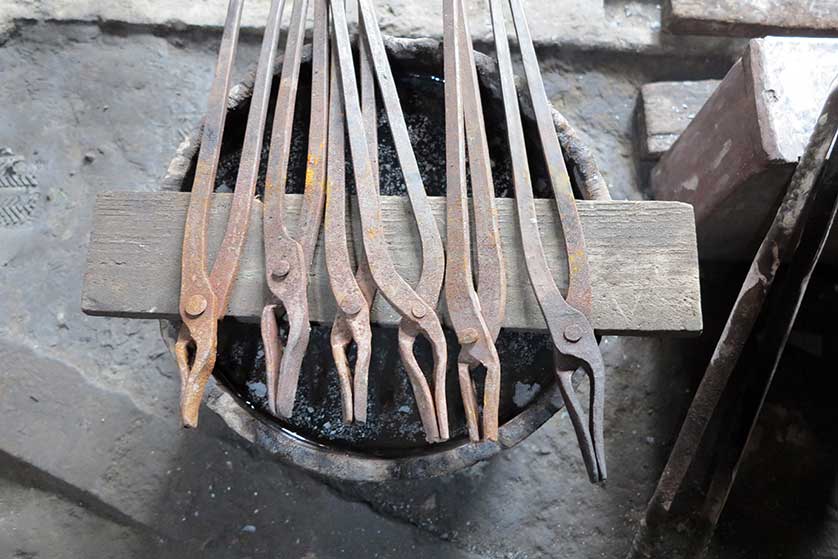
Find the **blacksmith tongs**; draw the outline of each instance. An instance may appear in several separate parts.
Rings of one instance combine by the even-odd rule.
[[[287,225],[285,204],[294,118],[305,29],[308,0],[294,0],[277,96],[276,110],[271,137],[271,147],[266,175],[263,214],[263,233],[267,284],[276,302],[263,308],[261,325],[265,354],[268,400],[273,413],[286,418],[292,415],[302,361],[308,346],[310,328],[307,293],[308,275],[322,218],[325,197],[326,147],[328,120],[329,53],[328,10],[327,0],[315,0],[312,60],[312,83],[309,140],[304,199],[301,211],[299,241],[292,236]],[[277,312],[284,310],[288,323],[288,335],[284,345],[280,337]]]
[[[444,52],[447,194],[447,233],[448,263],[445,280],[446,301],[451,322],[461,347],[458,359],[458,375],[470,439],[477,442],[480,438],[477,418],[478,406],[470,369],[482,364],[486,369],[483,408],[483,438],[497,441],[501,375],[500,361],[494,342],[500,328],[505,302],[506,277],[500,246],[489,153],[471,42],[463,0],[444,0]],[[479,277],[477,290],[473,278],[465,157],[467,136],[469,163],[471,172],[476,234],[476,247]]]
[[[345,176],[345,118],[338,80],[338,66],[335,47],[332,51],[328,153],[328,181],[324,230],[326,264],[331,288],[338,307],[330,337],[331,349],[336,366],[341,394],[343,420],[347,423],[367,421],[368,378],[372,347],[372,334],[370,320],[370,309],[377,291],[363,249],[356,251],[357,269],[353,272],[347,240],[347,198]],[[369,150],[373,184],[379,184],[376,92],[374,75],[368,47],[359,33],[358,47],[360,92],[362,109]],[[348,348],[354,342],[356,350],[354,370],[350,368]]]
[[[258,173],[263,135],[271,86],[272,69],[281,16],[280,0],[274,0],[270,10],[263,40],[248,118],[235,190],[224,237],[211,271],[207,273],[207,237],[209,210],[220,154],[227,108],[227,101],[239,32],[243,0],[230,0],[214,80],[212,85],[184,232],[180,308],[183,324],[179,331],[175,351],[181,375],[181,419],[185,427],[196,427],[202,395],[216,360],[218,322],[224,316],[247,233]]]
[[[604,388],[604,364],[590,319],[592,306],[592,293],[584,238],[568,173],[557,136],[532,41],[520,0],[509,0],[526,77],[549,177],[553,190],[564,235],[568,258],[569,286],[566,300],[561,294],[553,278],[545,256],[537,223],[531,179],[506,29],[500,0],[489,0],[510,148],[519,225],[529,278],[552,338],[559,386],[576,433],[591,482],[606,480],[603,429]],[[584,370],[590,379],[590,407],[588,426],[584,421],[572,382],[572,375],[578,369]]]
[[[444,257],[441,240],[423,188],[381,36],[369,0],[360,0],[360,11],[367,42],[388,118],[422,242],[423,258],[422,276],[416,291],[407,283],[394,266],[384,234],[378,183],[374,181],[374,175],[355,74],[344,5],[341,0],[330,0],[341,88],[363,233],[363,245],[372,277],[381,294],[402,317],[399,334],[399,346],[417,402],[427,440],[431,442],[448,439],[448,429],[445,387],[447,353],[446,342],[440,321],[435,309],[443,279]],[[432,399],[427,382],[412,353],[413,342],[420,332],[430,341],[434,355],[434,389],[436,401]]]

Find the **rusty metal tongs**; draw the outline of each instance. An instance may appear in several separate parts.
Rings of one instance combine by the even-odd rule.
[[[375,296],[376,288],[363,250],[356,251],[357,271],[353,273],[347,239],[347,208],[345,174],[345,118],[342,99],[335,93],[330,99],[327,198],[324,230],[327,268],[332,291],[338,304],[337,312],[331,332],[331,347],[338,374],[342,403],[343,422],[365,422],[367,415],[367,393],[372,337],[370,321],[370,310]],[[361,104],[369,148],[373,180],[374,185],[379,183],[376,98],[374,78],[368,48],[360,38],[358,42]],[[331,92],[339,91],[336,54],[332,48]],[[350,369],[347,349],[353,341],[357,347],[354,374]]]
[[[281,2],[275,0],[271,6],[261,49],[233,200],[224,237],[211,271],[207,273],[207,237],[210,203],[218,167],[227,108],[227,99],[238,40],[243,0],[230,0],[214,79],[211,89],[184,233],[181,279],[180,312],[183,322],[179,331],[175,351],[181,375],[181,420],[186,427],[196,427],[202,394],[216,361],[218,321],[224,316],[248,229],[258,172],[270,90],[275,47],[280,28]]]
[[[284,311],[288,322],[288,335],[284,346],[280,337],[276,304],[269,304],[263,309],[261,325],[265,353],[268,400],[272,412],[285,418],[292,415],[301,365],[307,348],[310,330],[307,295],[308,276],[321,223],[325,198],[326,142],[328,123],[329,72],[328,11],[327,0],[315,0],[312,64],[311,114],[304,200],[300,215],[300,241],[295,240],[289,232],[285,215],[285,194],[288,177],[291,143],[308,2],[308,0],[295,0],[292,11],[279,85],[265,186],[263,213],[263,230],[267,284],[272,294]]]
[[[561,294],[551,274],[544,252],[537,223],[531,179],[506,29],[500,0],[489,0],[510,148],[519,225],[529,277],[552,338],[559,386],[573,424],[591,482],[606,480],[603,429],[604,388],[604,364],[590,319],[592,310],[592,293],[584,237],[569,177],[555,129],[531,37],[520,0],[510,0],[511,10],[541,143],[561,222],[568,256],[569,286],[566,300]],[[588,425],[584,422],[572,383],[572,375],[578,369],[584,370],[590,379],[590,405]]]
[[[458,374],[470,439],[474,441],[481,439],[477,422],[477,402],[469,370],[481,363],[486,369],[483,412],[483,437],[489,440],[497,440],[501,374],[499,358],[494,342],[499,332],[505,308],[506,278],[500,246],[490,160],[471,40],[463,0],[444,0],[444,59],[447,179],[447,235],[448,265],[445,280],[445,293],[450,319],[461,345],[458,361]],[[468,152],[474,204],[478,269],[478,290],[474,286],[471,261],[471,246],[467,192],[465,149],[468,138]]]
[[[449,435],[445,387],[447,356],[446,342],[439,318],[435,310],[444,275],[444,254],[440,235],[430,208],[412,148],[381,35],[369,0],[360,0],[360,15],[362,22],[362,35],[368,47],[421,239],[423,266],[418,286],[415,291],[395,269],[384,234],[378,186],[373,173],[370,150],[359,99],[343,0],[330,0],[341,87],[363,232],[363,245],[371,275],[380,292],[402,317],[399,332],[399,350],[413,388],[427,440],[431,442],[447,439]],[[420,333],[429,339],[434,355],[434,395],[432,399],[427,381],[413,354],[413,344]]]

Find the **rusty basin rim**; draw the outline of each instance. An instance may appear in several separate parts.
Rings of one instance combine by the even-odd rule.
[[[500,427],[498,442],[471,443],[467,438],[429,447],[427,451],[398,458],[383,458],[362,453],[340,450],[313,442],[266,419],[262,414],[251,408],[219,382],[211,383],[207,388],[207,403],[233,431],[287,463],[324,477],[349,481],[385,481],[427,478],[451,474],[485,460],[525,440],[564,406],[557,385],[546,386],[525,409]],[[572,162],[575,181],[585,198],[609,199],[608,189],[590,151],[581,141],[577,133],[559,112],[552,108],[554,123],[565,155]],[[442,44],[438,40],[426,38],[418,39],[399,38],[384,36],[390,64],[417,72],[437,73],[442,65]],[[201,128],[200,124],[179,145],[161,183],[161,190],[180,191],[200,147]],[[475,50],[475,59],[480,83],[494,100],[501,99],[495,60]],[[232,88],[229,95],[228,108],[233,109],[249,101],[255,75],[251,72],[246,79]],[[525,119],[533,121],[532,108],[521,83],[517,83],[522,112]],[[161,321],[161,330],[164,339],[172,349],[177,326],[169,321]],[[310,62],[311,48],[307,44],[303,53],[303,63]],[[279,56],[273,74],[278,75],[283,60]]]

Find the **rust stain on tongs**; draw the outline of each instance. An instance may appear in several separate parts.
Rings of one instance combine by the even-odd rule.
[[[594,483],[606,479],[603,433],[604,384],[604,364],[590,320],[592,304],[591,286],[584,238],[568,173],[556,133],[532,41],[520,0],[510,0],[510,5],[542,147],[565,239],[569,267],[569,286],[566,300],[561,294],[550,272],[541,243],[535,210],[534,199],[505,23],[500,0],[490,0],[491,14],[510,148],[519,224],[529,277],[552,338],[559,385],[575,430],[589,476]],[[590,404],[588,424],[586,426],[572,383],[572,375],[578,369],[585,370],[590,380]]]
[[[285,217],[285,196],[301,57],[305,31],[305,20],[308,4],[307,0],[297,0],[293,7],[281,72],[266,179],[263,211],[264,243],[267,284],[278,304],[268,304],[262,312],[262,332],[265,354],[269,406],[276,415],[287,418],[292,415],[301,365],[307,348],[310,330],[307,295],[308,274],[322,218],[325,190],[329,65],[327,11],[326,0],[315,0],[315,24],[313,38],[311,115],[305,193],[300,222],[301,228],[300,241],[295,240],[288,229]],[[288,322],[288,335],[284,345],[280,337],[277,313],[282,307]]]
[[[344,6],[340,0],[331,0],[339,72],[362,225],[364,248],[372,277],[380,292],[402,317],[399,333],[399,347],[416,399],[427,440],[431,442],[448,439],[448,427],[445,382],[447,361],[445,336],[435,309],[444,277],[444,255],[440,236],[430,208],[412,148],[379,29],[369,0],[360,0],[363,37],[369,48],[373,65],[422,242],[423,266],[421,277],[416,291],[401,277],[393,264],[383,230],[378,185],[374,180],[368,140],[363,120],[357,88]],[[429,338],[434,354],[434,398],[412,352],[414,342],[419,333]]]
[[[216,360],[218,321],[224,316],[247,233],[258,172],[269,97],[276,40],[279,32],[282,1],[276,0],[272,3],[264,35],[247,123],[236,187],[223,241],[211,271],[207,272],[207,236],[210,200],[214,187],[226,117],[227,99],[238,40],[243,0],[230,0],[214,80],[212,85],[184,232],[180,308],[183,324],[179,331],[175,352],[181,375],[181,418],[184,426],[196,427],[202,395]]]
[[[497,441],[501,374],[499,357],[494,342],[499,330],[505,305],[506,280],[499,242],[490,162],[471,42],[462,0],[444,0],[444,60],[447,181],[447,236],[448,264],[445,281],[445,293],[450,319],[461,345],[458,361],[458,374],[470,439],[474,441],[481,440],[477,419],[478,409],[474,387],[470,375],[470,369],[482,364],[486,369],[483,410],[483,438]],[[473,282],[465,158],[467,134],[477,234],[478,267],[484,291],[479,298]],[[484,313],[484,303],[489,319]]]
[[[337,312],[331,332],[330,344],[337,371],[341,393],[343,421],[347,423],[366,422],[368,381],[372,336],[370,322],[370,312],[376,290],[363,249],[356,252],[357,270],[353,275],[347,241],[347,209],[345,175],[345,130],[343,104],[339,95],[333,94],[330,101],[328,164],[328,190],[324,225],[327,269],[332,291],[338,304]],[[377,114],[374,78],[368,48],[359,37],[358,45],[361,104],[369,149],[373,183],[379,184],[377,133]],[[339,91],[336,54],[333,44],[331,75],[331,92]],[[354,341],[356,348],[354,373],[350,368],[347,350]]]

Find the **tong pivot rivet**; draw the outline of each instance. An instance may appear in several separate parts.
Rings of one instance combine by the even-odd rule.
[[[478,341],[478,333],[476,329],[472,328],[468,328],[463,331],[459,337],[458,341],[461,345],[468,344],[472,344]]]
[[[340,306],[341,309],[346,315],[351,316],[357,315],[362,309],[362,303],[359,299],[359,297],[350,295],[346,297],[341,301]]]
[[[272,277],[276,280],[280,280],[286,277],[290,272],[290,263],[286,260],[282,260],[277,263],[276,268],[272,272]]]
[[[574,343],[579,341],[583,336],[583,332],[580,326],[576,324],[572,324],[567,326],[564,330],[564,338],[569,342]]]
[[[420,319],[427,315],[427,309],[423,305],[417,304],[412,307],[412,313],[415,318]]]
[[[206,298],[197,294],[191,296],[187,301],[184,309],[189,316],[195,318],[203,314],[208,305]]]

